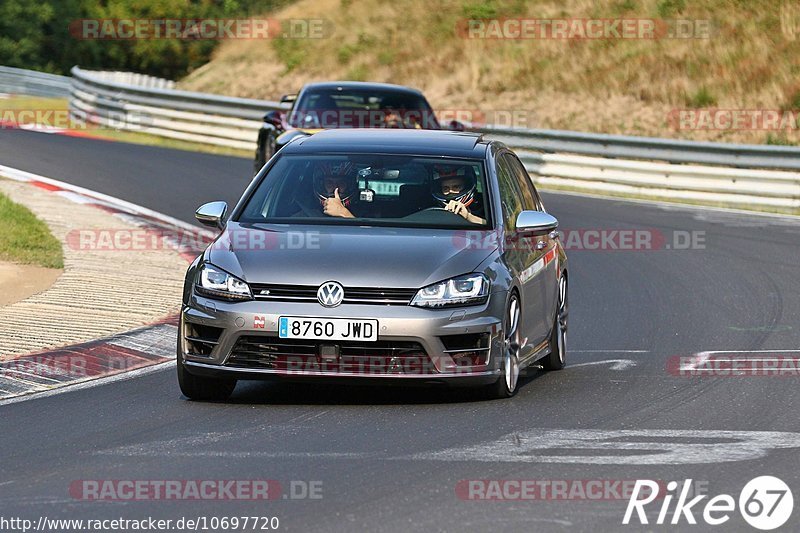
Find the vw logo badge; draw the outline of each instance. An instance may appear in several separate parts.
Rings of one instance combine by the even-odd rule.
[[[344,296],[344,289],[340,283],[333,281],[322,283],[317,292],[317,297],[320,304],[326,307],[336,307],[342,303]]]

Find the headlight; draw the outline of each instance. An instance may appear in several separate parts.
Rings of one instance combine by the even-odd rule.
[[[431,285],[420,289],[412,300],[411,305],[421,307],[437,307],[472,305],[485,303],[489,293],[489,280],[484,274],[469,274]]]
[[[252,299],[252,293],[247,283],[224,271],[208,264],[203,264],[200,268],[197,277],[195,286],[198,293],[205,296],[216,298],[231,300],[247,300]]]

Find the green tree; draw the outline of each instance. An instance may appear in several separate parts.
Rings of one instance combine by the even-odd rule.
[[[0,4],[0,64],[25,68],[31,65],[36,69],[51,71],[58,70],[54,62],[48,61],[43,55],[43,41],[41,33],[43,28],[55,19],[55,11],[51,2],[34,3],[28,0],[3,0]]]
[[[67,74],[73,65],[94,69],[130,70],[172,79],[176,79],[207,62],[218,42],[213,40],[168,39],[111,40],[83,39],[69,29],[81,19],[188,19],[244,17],[263,14],[289,2],[285,0],[40,0],[1,0],[0,5],[0,65],[4,65]]]

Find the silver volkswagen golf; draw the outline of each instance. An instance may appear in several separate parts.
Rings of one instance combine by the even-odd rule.
[[[500,142],[490,141],[477,134],[438,131],[338,129],[295,140],[280,150],[257,174],[233,210],[221,201],[205,204],[196,211],[198,221],[222,231],[189,268],[185,279],[177,355],[178,382],[185,397],[198,400],[225,400],[233,391],[238,380],[267,379],[360,381],[383,384],[438,384],[474,386],[494,399],[514,396],[521,370],[535,363],[548,370],[562,369],[566,360],[568,262],[556,230],[558,221],[546,212],[525,168],[515,154]]]

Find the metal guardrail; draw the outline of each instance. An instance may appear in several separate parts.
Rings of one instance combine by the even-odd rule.
[[[0,66],[0,93],[28,95],[33,96],[59,98],[65,98],[69,96],[70,88],[70,81],[69,77],[22,69]]]
[[[286,105],[276,102],[223,96],[148,86],[148,79],[143,86],[140,79],[132,78],[125,82],[118,81],[107,73],[88,71],[73,66],[70,111],[75,119],[98,125],[156,135],[175,139],[247,150],[254,150],[263,115],[272,109],[289,109]]]
[[[96,78],[106,81],[131,85],[141,87],[172,90],[176,85],[174,81],[166,79],[138,73],[119,71],[96,71],[91,74]]]
[[[564,154],[544,154],[516,150],[519,156],[536,183],[544,187],[567,188],[599,194],[624,194],[747,208],[780,208],[784,210],[800,210],[800,173],[795,172],[758,169],[748,169],[603,158]]]
[[[477,130],[514,148],[537,183],[546,187],[563,187],[600,193],[621,193],[679,200],[750,207],[800,210],[800,167],[800,148],[780,146],[741,145],[548,130],[516,129],[488,126]],[[175,90],[166,81],[124,73],[93,72],[73,67],[70,92],[70,111],[75,118],[103,126],[138,131],[166,137],[253,151],[264,112],[288,107],[277,102],[238,98]]]
[[[787,169],[800,170],[800,148],[786,146],[733,144],[601,134],[554,130],[514,129],[488,126],[480,130],[516,148],[541,150],[547,152],[570,153],[603,157],[666,161],[672,163],[691,163],[751,168]]]

